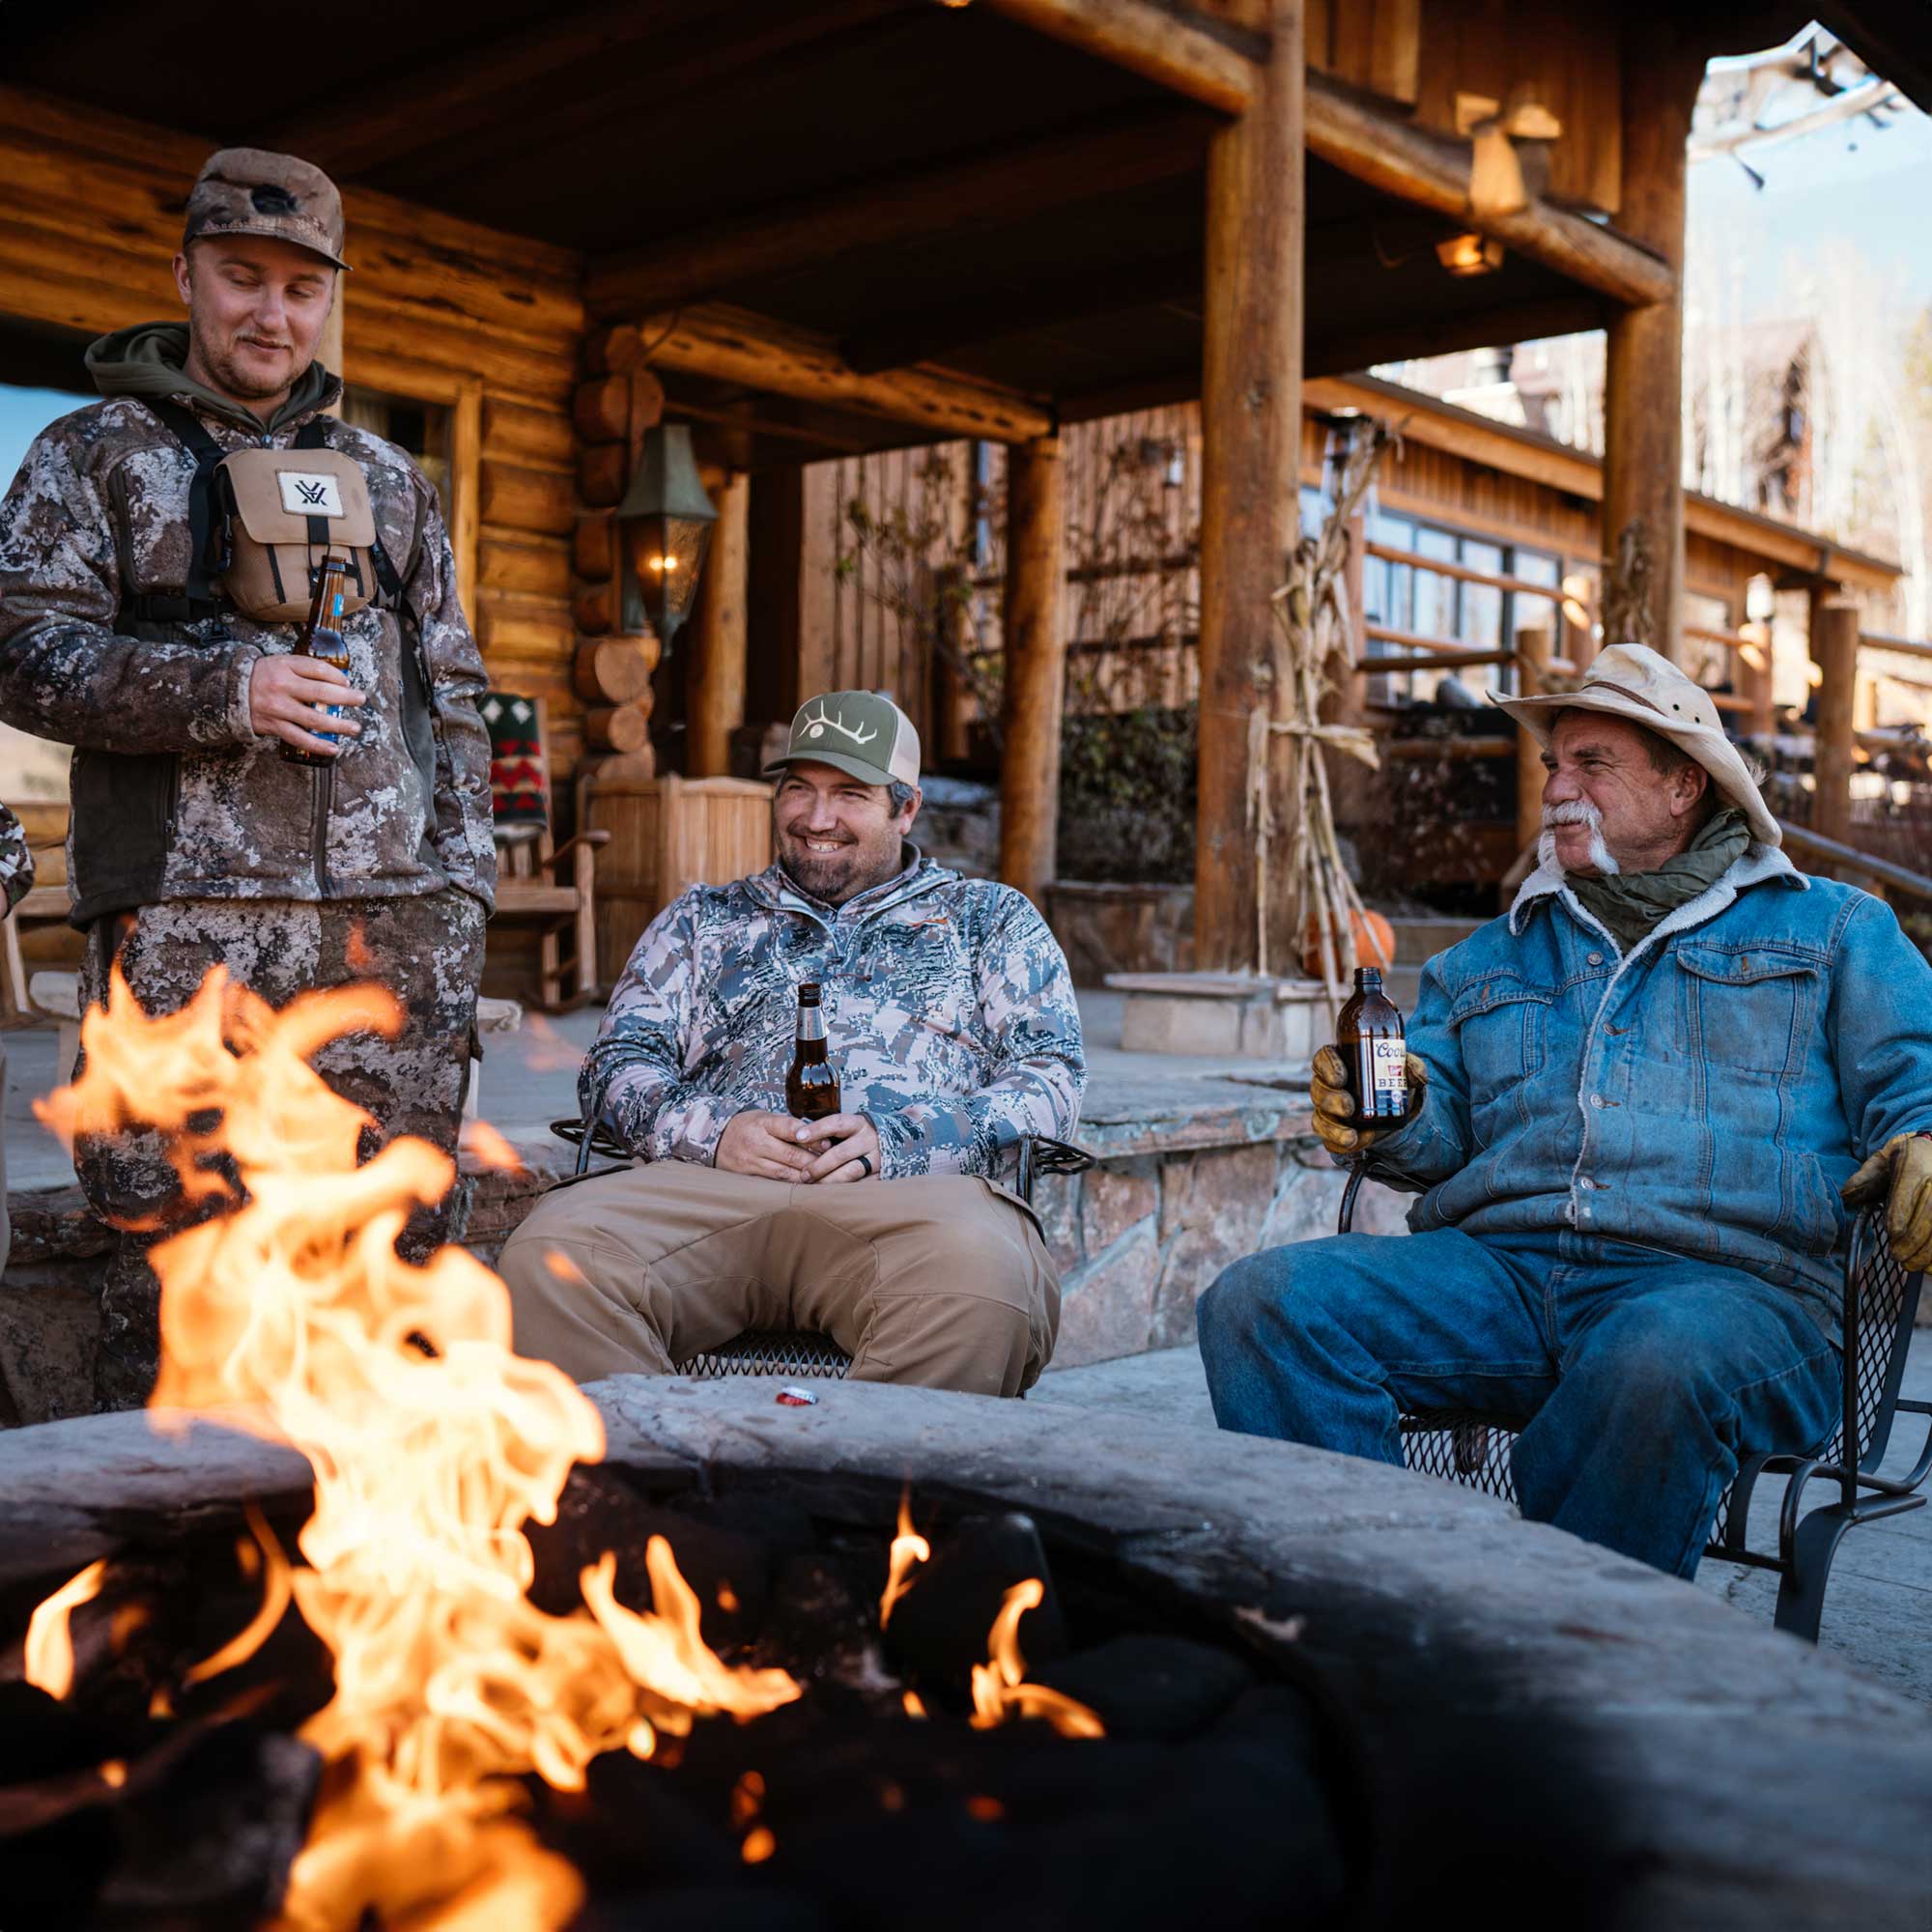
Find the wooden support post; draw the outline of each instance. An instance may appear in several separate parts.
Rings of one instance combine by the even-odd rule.
[[[476,624],[476,589],[480,541],[480,476],[483,441],[483,384],[480,378],[464,378],[451,412],[449,455],[450,467],[448,530],[455,563],[459,602],[468,621]]]
[[[972,647],[973,638],[966,602],[965,573],[956,565],[947,565],[936,574],[934,591],[936,646],[931,667],[930,698],[933,726],[925,754],[929,763],[964,763],[971,753],[970,731],[975,713],[972,690],[958,664]]]
[[[1015,447],[1009,452],[1005,634],[1005,679],[999,876],[1044,909],[1045,889],[1054,876],[1065,663],[1064,529],[1064,477],[1059,440],[1046,437]]]
[[[730,737],[745,721],[748,639],[750,477],[734,470],[717,496],[718,516],[696,594],[687,689],[687,777],[730,777]]]
[[[1851,824],[1850,781],[1856,758],[1855,704],[1860,626],[1860,607],[1851,599],[1830,597],[1813,600],[1810,652],[1823,676],[1817,694],[1812,830],[1827,838],[1848,843]]]
[[[1530,731],[1519,726],[1517,733],[1517,837],[1519,853],[1534,845],[1541,835],[1545,773],[1541,760],[1543,747]],[[1534,625],[1518,631],[1516,640],[1519,665],[1519,696],[1526,696],[1542,695],[1553,650],[1553,628]]]
[[[1305,75],[1300,9],[1295,0],[1268,0],[1273,40],[1247,114],[1213,137],[1208,176],[1204,331],[1198,822],[1195,911],[1196,963],[1200,970],[1254,969],[1258,962],[1254,838],[1248,823],[1250,717],[1258,707],[1272,717],[1286,714],[1290,693],[1269,599],[1282,582],[1297,530],[1305,206],[1303,115]],[[1276,824],[1275,852],[1289,852],[1293,831],[1285,739],[1273,747],[1264,788]],[[1293,894],[1276,890],[1267,950],[1271,958],[1288,962],[1299,956]]]
[[[1751,736],[1768,739],[1775,730],[1773,627],[1769,622],[1748,622],[1740,631],[1760,659],[1755,665],[1743,649],[1735,654],[1735,681],[1738,692],[1749,702],[1746,728]]]
[[[1649,604],[1653,646],[1674,662],[1681,661],[1681,602],[1685,554],[1682,420],[1683,313],[1681,280],[1685,252],[1686,148],[1704,62],[1702,50],[1680,42],[1670,14],[1638,11],[1625,21],[1622,66],[1622,200],[1615,218],[1621,231],[1662,255],[1673,273],[1669,291],[1647,304],[1614,311],[1607,327],[1602,545],[1607,582],[1624,530],[1634,522],[1644,526],[1650,560]]]

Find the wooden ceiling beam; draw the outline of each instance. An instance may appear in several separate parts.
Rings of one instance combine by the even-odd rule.
[[[654,34],[677,31],[679,21],[635,0],[611,0],[575,15],[546,13],[536,23],[485,43],[426,73],[417,70],[384,78],[379,73],[354,89],[328,89],[318,105],[262,122],[255,131],[266,139],[272,130],[275,147],[306,156],[332,171],[350,178],[474,132],[497,117],[506,100],[581,61],[614,56]]]
[[[1664,260],[1609,228],[1537,199],[1513,213],[1477,218],[1468,208],[1471,144],[1427,130],[1312,70],[1306,76],[1305,128],[1308,153],[1388,194],[1501,240],[1520,254],[1627,306],[1645,306],[1670,298],[1675,275]],[[1257,63],[1240,47],[1145,0],[987,0],[1000,14],[1160,83],[1170,90],[1231,115],[1245,112],[1256,87]]]
[[[597,317],[618,318],[705,298],[737,284],[832,261],[852,251],[1011,222],[1015,218],[1170,178],[1202,166],[1208,128],[1193,111],[1167,108],[989,153],[786,207],[772,214],[668,237],[593,264],[585,280],[585,301]]]
[[[1317,379],[1350,374],[1374,364],[1579,331],[1603,326],[1602,304],[1594,298],[1577,293],[1443,318],[1438,316],[1383,329],[1310,336],[1304,343],[1304,401],[1311,404],[1325,393]],[[1073,423],[1198,399],[1201,379],[1199,368],[1177,369],[1060,398],[1059,413],[1063,423]],[[1341,399],[1327,393],[1323,407],[1336,407]],[[1594,461],[1579,454],[1577,463]]]
[[[1045,36],[1081,49],[1227,115],[1237,116],[1245,111],[1255,90],[1255,64],[1243,51],[1149,0],[986,0],[989,8]]]
[[[1515,213],[1477,218],[1468,210],[1471,144],[1429,132],[1356,96],[1322,74],[1307,75],[1307,135],[1309,152],[1344,172],[1411,205],[1426,208],[1496,239],[1525,257],[1627,306],[1646,306],[1668,298],[1675,289],[1675,274],[1663,259],[1611,229],[1536,199]]]
[[[724,304],[705,304],[640,322],[646,364],[663,371],[687,373],[741,385],[746,389],[824,403],[932,432],[1009,442],[1024,441],[1052,433],[1056,419],[1044,402],[928,365],[866,376],[851,368],[829,339]]]
[[[1187,296],[1199,297],[1204,269],[1198,249],[1186,253],[1082,274],[1001,287],[918,311],[889,317],[847,338],[841,346],[848,365],[863,374],[929,362],[1014,334],[1114,314]]]
[[[1030,331],[1159,305],[1198,316],[1205,270],[1201,252],[1197,249],[1144,261],[994,288],[949,302],[884,318],[846,338],[841,345],[848,364],[863,374],[925,361],[943,361],[984,344]],[[1385,264],[1434,245],[1456,229],[1433,213],[1400,213],[1368,222],[1354,215],[1309,226],[1305,257],[1310,271],[1325,270],[1342,264]]]
[[[817,82],[814,69],[835,65],[847,51],[867,46],[897,32],[917,33],[923,8],[914,0],[738,0],[729,9],[711,4],[698,25],[641,75],[621,71],[577,90],[553,87],[520,98],[492,129],[487,157],[495,171],[528,162],[540,177],[557,151],[623,126],[646,142],[669,104],[702,122],[731,127],[737,99],[755,87],[776,84],[809,89]],[[431,149],[411,171],[417,192],[462,182],[477,164],[473,149],[459,143]],[[654,12],[645,0],[635,0],[640,14]]]

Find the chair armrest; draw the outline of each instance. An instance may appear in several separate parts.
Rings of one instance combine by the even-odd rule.
[[[609,829],[597,829],[574,836],[555,850],[544,864],[554,868],[581,848],[594,849],[610,842],[612,835]]]
[[[1016,1192],[1030,1207],[1036,1181],[1040,1175],[1073,1176],[1084,1172],[1095,1166],[1095,1156],[1077,1147],[1047,1136],[1034,1135],[1020,1140]]]

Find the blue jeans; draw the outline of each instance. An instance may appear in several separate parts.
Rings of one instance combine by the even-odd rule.
[[[1799,1296],[1740,1270],[1569,1231],[1480,1236],[1449,1229],[1400,1237],[1350,1235],[1276,1248],[1239,1261],[1221,1273],[1199,1304],[1200,1345],[1220,1427],[1401,1464],[1400,1413],[1425,1407],[1463,1407],[1494,1413],[1521,1426],[1512,1461],[1522,1514],[1684,1577],[1694,1575],[1719,1500],[1745,1455],[1758,1451],[1808,1452],[1830,1436],[1842,1399],[1839,1356]]]

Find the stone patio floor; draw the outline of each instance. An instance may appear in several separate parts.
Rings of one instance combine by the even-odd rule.
[[[1820,1647],[1901,1693],[1932,1707],[1932,1505],[1855,1530],[1840,1545],[1826,1598]],[[1214,1425],[1199,1352],[1187,1347],[1057,1372],[1049,1371],[1027,1400],[1055,1406],[1120,1410],[1211,1430]],[[1696,1578],[1698,1589],[1733,1605],[1755,1623],[1770,1628],[1777,1580],[1765,1573],[1707,1560]],[[1903,1394],[1918,1399],[1932,1398],[1932,1337],[1918,1329],[1905,1368]],[[1775,1548],[1782,1483],[1771,1482],[1754,1501],[1749,1539],[1758,1548]],[[1901,1416],[1884,1472],[1903,1473],[1923,1437],[1923,1420]],[[1819,1490],[1820,1503],[1833,1499]]]

